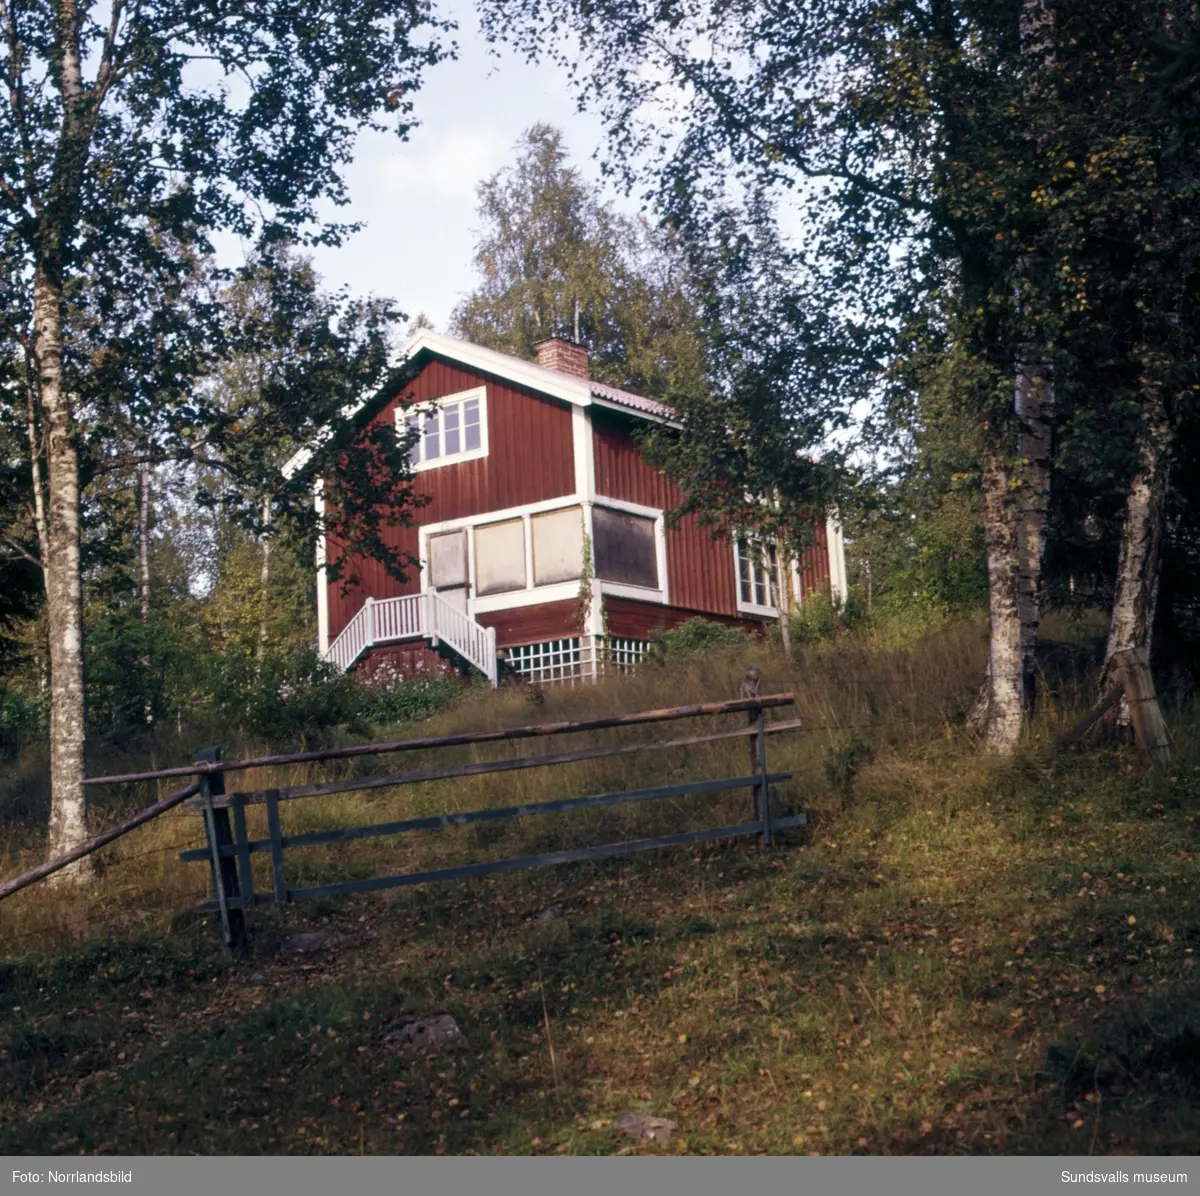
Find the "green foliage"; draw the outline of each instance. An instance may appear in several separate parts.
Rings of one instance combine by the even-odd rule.
[[[790,630],[793,641],[798,644],[814,643],[834,638],[842,625],[842,612],[826,591],[819,591],[809,595],[791,613]]]
[[[47,696],[40,694],[28,694],[18,687],[0,679],[0,759],[13,758],[25,744],[45,735],[48,728],[49,710]]]
[[[854,783],[860,769],[873,758],[873,751],[869,742],[856,730],[841,734],[826,751],[822,761],[824,772],[831,789],[840,797],[844,806],[849,802],[853,794]]]
[[[518,144],[516,162],[482,183],[478,191],[482,234],[474,255],[481,283],[455,310],[451,323],[456,336],[530,360],[537,342],[553,336],[573,337],[577,304],[580,340],[589,347],[592,377],[656,398],[676,388],[695,384],[702,366],[693,299],[679,254],[644,222],[623,217],[598,198],[568,161],[559,130],[541,123],[529,129]]]
[[[747,641],[747,634],[742,628],[697,617],[666,631],[653,630],[650,637],[651,651],[658,660],[744,646]]]

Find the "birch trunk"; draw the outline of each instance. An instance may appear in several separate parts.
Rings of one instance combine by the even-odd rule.
[[[1001,452],[993,447],[986,456],[982,479],[989,586],[989,612],[990,628],[985,741],[989,750],[1000,755],[1013,755],[1019,743],[1025,706],[1025,676],[1020,592],[1021,582],[1021,523],[1014,508],[1010,471]]]
[[[1055,395],[1052,367],[1039,350],[1025,345],[1018,354],[1014,382],[1014,407],[1018,436],[1018,457],[1014,468],[1005,459],[1000,445],[993,445],[985,462],[983,481],[988,558],[991,635],[986,693],[986,741],[991,751],[1009,755],[1017,748],[1025,712],[1032,707],[1036,691],[1036,652],[1041,610],[1041,577],[1050,489],[1050,466]],[[1019,37],[1022,56],[1050,67],[1054,62],[1053,15],[1042,0],[1023,0],[1019,17]],[[985,704],[978,699],[969,717],[978,724]],[[1027,279],[1035,267],[1026,259],[1019,264]],[[1040,88],[1036,73],[1030,86],[1033,93]]]
[[[777,552],[778,590],[779,621],[782,644],[786,659],[790,662],[793,658],[790,631],[790,621],[792,605],[791,562],[786,553]]]
[[[271,516],[271,504],[269,498],[264,498],[262,509],[263,531],[260,585],[260,621],[258,643],[256,652],[257,658],[261,661],[265,653],[268,635],[270,568],[271,544],[269,531]]]
[[[80,516],[80,475],[74,423],[64,370],[64,258],[74,223],[94,119],[83,84],[80,44],[81,14],[76,4],[54,5],[57,40],[56,79],[62,99],[63,118],[53,177],[39,223],[33,299],[34,348],[46,446],[47,484],[45,588],[49,630],[51,807],[48,846],[51,857],[69,851],[86,840],[85,769],[85,717]],[[93,873],[89,856],[57,873],[52,883],[62,884],[81,881]]]
[[[139,542],[139,587],[140,613],[143,624],[149,622],[150,608],[149,533],[150,481],[150,468],[148,464],[142,464],[139,468],[139,511],[138,520]]]
[[[1139,443],[1141,461],[1127,494],[1125,516],[1119,548],[1115,588],[1101,689],[1105,693],[1114,680],[1114,654],[1123,650],[1142,648],[1149,659],[1158,596],[1164,516],[1164,501],[1169,480],[1170,428],[1159,391],[1153,387],[1148,395],[1147,416]],[[1123,698],[1116,716],[1117,724],[1129,725],[1129,711]]]
[[[1045,552],[1047,515],[1049,506],[1052,429],[1055,395],[1052,370],[1048,364],[1020,361],[1017,368],[1015,391],[1015,410],[1019,427],[1019,455],[1021,464],[1019,522],[1019,556],[1018,596],[1023,676],[1023,706],[1032,709],[1036,698],[1036,652],[1042,607],[1042,566]]]
[[[61,282],[40,270],[35,281],[34,323],[44,425],[47,436],[48,503],[47,508],[46,597],[49,628],[51,808],[48,849],[51,858],[73,849],[87,838],[84,780],[85,716],[81,563],[79,513],[79,464],[70,402],[63,378],[63,326]],[[57,884],[91,875],[90,862],[86,858],[55,875]]]
[[[30,454],[31,484],[33,494],[34,516],[39,552],[39,558],[44,575],[48,558],[48,541],[45,496],[41,465],[42,445],[38,430],[35,388],[31,377],[27,386],[27,434]],[[36,364],[30,363],[30,369],[36,369]]]

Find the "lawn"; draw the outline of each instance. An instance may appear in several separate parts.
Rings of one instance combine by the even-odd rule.
[[[848,708],[826,707],[823,730],[806,695],[797,705],[814,729],[775,755],[796,773],[779,800],[810,810],[814,824],[761,855],[749,841],[251,913],[252,952],[232,960],[180,895],[179,866],[143,867],[138,887],[114,865],[100,884],[118,919],[76,926],[76,939],[37,933],[34,901],[9,914],[10,937],[0,961],[0,1153],[970,1153],[1194,1153],[1200,1140],[1200,994],[1193,967],[1200,940],[1193,841],[1200,774],[1188,712],[1175,711],[1176,766],[1155,776],[1126,748],[1052,757],[1035,742],[1017,763],[979,760],[962,736],[895,713],[890,714],[850,735]],[[451,1013],[469,1046],[426,1053],[388,1038],[404,1017]],[[631,1110],[670,1119],[678,1127],[665,1144],[628,1137],[609,1124]],[[281,957],[277,948],[289,933],[328,930],[334,946],[321,954]],[[653,693],[546,697],[572,712],[605,699],[633,709]]]

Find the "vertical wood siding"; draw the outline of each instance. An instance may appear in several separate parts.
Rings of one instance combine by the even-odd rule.
[[[704,613],[738,618],[736,582],[733,553],[729,539],[723,536],[714,540],[711,529],[703,526],[695,515],[688,515],[666,532],[670,605]],[[664,510],[677,506],[681,498],[680,489],[645,461],[639,452],[632,434],[633,420],[612,412],[592,407],[597,494]]]
[[[417,556],[419,526],[575,494],[572,412],[568,404],[542,397],[487,374],[433,359],[424,367],[402,399],[404,405],[418,404],[487,384],[487,457],[418,472],[417,491],[430,496],[430,504],[413,512],[416,527],[384,529],[385,540],[393,547]],[[361,582],[343,594],[343,582],[329,585],[329,634],[331,643],[360,608],[366,596],[384,598],[420,592],[420,576],[414,568],[404,583],[397,582],[374,560],[358,560],[346,572],[357,572]],[[372,422],[393,421],[400,397],[385,404]]]

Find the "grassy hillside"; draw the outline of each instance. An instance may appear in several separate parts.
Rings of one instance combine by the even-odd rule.
[[[597,714],[733,696],[746,664],[759,664],[770,689],[795,688],[805,732],[771,737],[770,766],[794,771],[774,804],[809,811],[815,824],[761,857],[750,841],[251,913],[252,955],[232,961],[217,950],[213,928],[187,909],[207,888],[204,867],[177,863],[179,845],[200,842],[196,815],[174,814],[117,845],[85,902],[38,888],[0,906],[0,1152],[755,1152],[1192,1152],[1197,1147],[1200,1043],[1193,963],[1200,927],[1194,906],[1193,811],[1200,771],[1190,712],[1171,711],[1177,766],[1156,778],[1124,749],[1051,759],[1038,747],[1087,698],[1087,637],[1065,625],[1049,658],[1044,707],[1027,756],[1014,765],[981,760],[957,728],[982,668],[982,629],[965,622],[903,649],[851,641],[804,650],[790,668],[768,647],[687,658],[594,688],[472,695],[421,726],[422,733]],[[635,836],[744,818],[749,798],[744,793],[448,832],[288,855],[291,884]],[[744,743],[290,804],[284,831],[561,796],[742,770]],[[470,1038],[469,1050],[425,1055],[386,1043],[399,1017],[449,1011]],[[639,1109],[673,1119],[680,1128],[665,1146],[621,1137],[607,1123]],[[276,951],[286,933],[316,927],[334,934],[331,952],[285,960]],[[245,788],[350,772],[324,770],[239,775]],[[37,853],[20,825],[11,834],[6,873]],[[553,750],[648,733],[556,739]],[[101,821],[149,795],[113,794]]]

